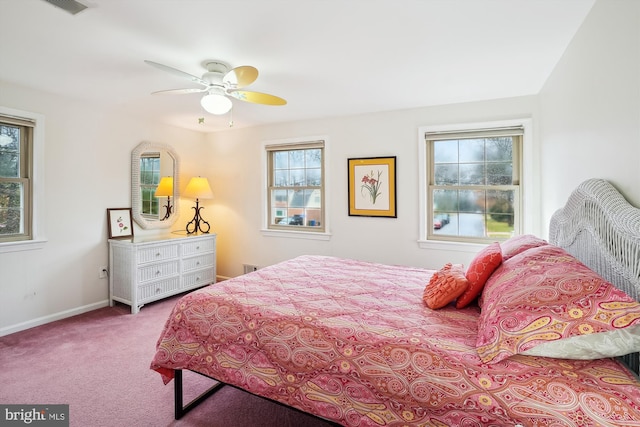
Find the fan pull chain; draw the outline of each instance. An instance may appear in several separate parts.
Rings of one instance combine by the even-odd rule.
[[[233,127],[234,124],[233,119],[233,108],[231,108],[229,112],[230,114],[230,116],[229,127]]]

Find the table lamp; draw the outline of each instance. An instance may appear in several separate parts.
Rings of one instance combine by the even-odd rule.
[[[161,178],[160,182],[157,187],[155,193],[154,192],[155,197],[167,197],[167,204],[165,207],[165,216],[160,220],[162,221],[168,219],[172,213],[173,207],[170,200],[173,195],[173,177],[169,176]]]
[[[213,199],[213,194],[207,179],[202,177],[193,177],[188,184],[182,196],[196,199],[196,206],[192,208],[195,210],[195,214],[193,218],[186,226],[186,230],[189,235],[199,231],[203,233],[208,233],[210,229],[209,223],[202,218],[200,212],[203,207],[199,207],[199,199]],[[207,227],[205,231],[203,228],[203,224]]]

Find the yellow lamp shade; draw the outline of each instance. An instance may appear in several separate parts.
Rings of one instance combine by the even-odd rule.
[[[213,199],[213,194],[211,188],[208,182],[207,178],[201,177],[193,177],[189,182],[183,194],[184,197],[192,198],[197,199]]]
[[[166,197],[164,196],[172,197],[174,193],[173,192],[173,177],[169,176],[161,178],[160,182],[157,187],[155,193],[155,197]]]

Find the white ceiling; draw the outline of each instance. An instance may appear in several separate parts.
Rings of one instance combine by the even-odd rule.
[[[205,71],[200,64],[206,59],[219,59],[233,66],[254,65],[261,74],[248,89],[277,95],[288,100],[287,106],[265,106],[234,101],[233,118],[235,127],[411,108],[538,93],[596,0],[79,0],[89,7],[75,16],[42,0],[0,0],[0,80],[101,104],[184,128],[207,132],[228,129],[229,116],[212,116],[202,110],[198,94],[171,96],[150,95],[153,91],[198,86],[143,63],[146,58],[200,76]],[[198,117],[205,117],[205,124],[198,124]]]

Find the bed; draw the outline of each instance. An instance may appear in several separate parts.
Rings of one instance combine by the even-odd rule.
[[[182,400],[182,370],[193,371],[247,391],[345,426],[640,426],[640,381],[637,374],[640,345],[640,211],[634,208],[606,181],[593,179],[580,184],[564,207],[553,215],[548,242],[533,236],[519,236],[483,248],[460,279],[459,267],[448,265],[437,271],[322,256],[302,256],[192,292],[178,300],[159,339],[151,368],[160,373],[165,384],[175,379],[176,419],[216,389],[184,407]],[[444,294],[456,297],[441,305]]]

